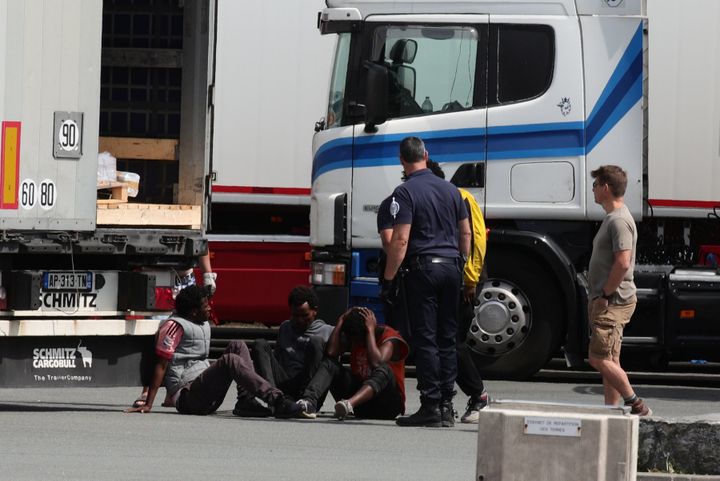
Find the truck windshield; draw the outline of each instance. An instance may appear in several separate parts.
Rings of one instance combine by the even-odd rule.
[[[343,110],[343,106],[348,68],[348,63],[351,37],[350,33],[340,33],[338,38],[329,96],[328,108],[326,120],[328,129],[342,124]]]
[[[387,66],[390,76],[390,94],[389,117],[400,117],[463,110],[474,107],[475,99],[476,77],[480,36],[475,26],[392,25],[380,25],[373,32],[371,61]]]

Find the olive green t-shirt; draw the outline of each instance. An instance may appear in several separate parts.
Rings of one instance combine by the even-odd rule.
[[[633,279],[637,238],[637,231],[635,223],[627,207],[623,206],[607,214],[600,227],[593,241],[593,249],[589,265],[589,277],[590,299],[600,296],[610,273],[614,260],[614,253],[625,250],[631,250],[631,257],[630,266],[623,280],[614,295],[613,303],[622,304],[630,302],[635,295],[636,289]]]

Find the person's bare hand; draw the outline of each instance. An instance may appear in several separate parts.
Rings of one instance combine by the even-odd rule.
[[[463,298],[465,302],[471,305],[474,305],[476,293],[476,286],[463,285]]]
[[[609,301],[606,299],[602,297],[598,297],[593,300],[595,309],[605,309],[609,305]]]
[[[374,332],[377,325],[377,320],[373,311],[368,308],[364,307],[360,309],[360,313],[364,321],[365,327],[368,332]]]
[[[346,319],[347,315],[351,312],[352,309],[347,309],[343,314],[339,316],[338,320],[336,322],[336,327],[338,327],[342,326],[342,325]]]
[[[131,407],[124,410],[125,413],[146,413],[150,412],[151,408],[146,405],[142,405],[142,406],[135,407]]]

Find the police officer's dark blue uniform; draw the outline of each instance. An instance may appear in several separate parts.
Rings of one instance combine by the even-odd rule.
[[[421,140],[410,136],[402,141],[401,148],[401,159],[408,175],[407,181],[394,190],[389,208],[393,219],[393,238],[389,247],[383,287],[387,291],[389,280],[395,277],[400,259],[407,270],[405,281],[408,317],[412,330],[412,347],[415,352],[418,382],[422,406],[417,413],[397,419],[397,424],[405,426],[439,426],[443,424],[440,412],[440,401],[451,402],[457,370],[456,343],[458,301],[462,283],[459,226],[463,226],[463,236],[469,234],[468,214],[459,192],[455,186],[437,177],[426,167],[427,153]],[[405,250],[404,243],[406,237],[408,242]]]
[[[384,230],[388,229],[392,230],[393,222],[394,220],[392,215],[390,212],[390,207],[393,199],[392,196],[389,196],[383,200],[379,206],[377,215],[376,220],[378,233],[382,233]],[[383,243],[383,250],[386,247]]]
[[[395,278],[396,281],[392,287],[394,292],[388,294],[383,303],[383,314],[386,324],[399,331],[409,345],[411,342],[411,332],[407,320],[407,304],[404,296],[403,273],[398,273]],[[386,265],[386,257],[385,250],[389,243],[388,233],[392,235],[393,223],[394,221],[393,216],[390,212],[390,206],[393,200],[393,196],[389,196],[383,200],[379,206],[377,216],[377,229],[381,237],[383,248],[378,260],[378,280],[382,282]]]

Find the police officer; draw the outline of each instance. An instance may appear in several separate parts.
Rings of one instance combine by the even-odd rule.
[[[407,270],[405,281],[408,315],[412,330],[411,345],[415,352],[418,386],[421,397],[421,407],[416,413],[396,418],[399,426],[418,426],[439,427],[453,423],[443,423],[441,408],[452,411],[452,400],[457,372],[456,341],[458,304],[462,282],[462,266],[469,253],[471,233],[466,207],[457,188],[448,182],[435,176],[427,167],[428,154],[422,140],[416,137],[407,137],[400,143],[400,161],[408,180],[394,190],[389,207],[393,220],[393,231],[387,250],[387,261],[382,282],[382,295],[388,296],[393,290],[393,281],[402,263]]]

